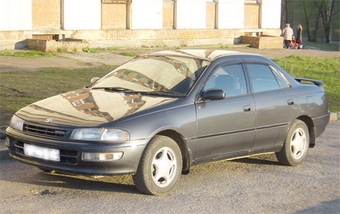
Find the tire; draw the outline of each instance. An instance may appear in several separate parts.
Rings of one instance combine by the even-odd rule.
[[[149,143],[146,148],[143,154],[138,167],[136,174],[133,175],[133,180],[137,189],[141,192],[146,194],[153,195],[161,195],[166,193],[170,191],[176,184],[180,177],[182,169],[182,155],[180,149],[175,141],[168,137],[164,136],[155,136]]]
[[[300,120],[295,120],[291,127],[290,128],[287,134],[287,136],[282,148],[281,151],[276,153],[276,156],[279,162],[280,163],[284,165],[291,166],[295,166],[301,163],[306,159],[310,142],[310,138],[308,129],[305,123]]]

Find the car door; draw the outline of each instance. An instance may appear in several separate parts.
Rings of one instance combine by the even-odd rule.
[[[264,64],[247,63],[245,64],[250,81],[252,93],[254,98],[256,109],[256,125],[254,145],[252,147],[252,152],[264,150],[270,150],[276,147],[280,147],[284,140],[289,126],[293,119],[295,118],[298,106],[294,90],[289,85],[282,75],[272,67],[270,65]]]
[[[203,90],[204,91],[214,88],[222,89],[227,96],[221,100],[214,100],[200,101],[196,102],[197,124],[197,138],[195,144],[195,148],[196,160],[203,159],[223,157],[230,156],[230,157],[242,154],[246,154],[250,151],[254,138],[255,118],[253,97],[248,91],[242,64],[225,65],[216,67],[212,74],[208,79]]]

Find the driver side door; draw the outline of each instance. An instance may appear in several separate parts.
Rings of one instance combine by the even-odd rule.
[[[196,155],[195,160],[200,160],[223,157],[231,157],[244,154],[248,154],[253,143],[254,137],[255,122],[254,103],[253,96],[248,91],[242,64],[237,64],[218,66],[213,72],[208,79],[203,90],[204,91],[214,88],[222,89],[227,96],[221,100],[209,100],[196,102],[197,126]]]

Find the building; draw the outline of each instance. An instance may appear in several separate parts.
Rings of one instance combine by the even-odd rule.
[[[62,41],[68,38],[73,39],[82,39],[88,41],[89,47],[169,47],[202,45],[231,44],[239,42],[242,35],[263,35],[280,36],[280,26],[281,0],[0,0],[0,49],[25,48],[26,39],[40,39]]]

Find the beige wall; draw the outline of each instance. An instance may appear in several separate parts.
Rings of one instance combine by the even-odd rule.
[[[101,8],[102,8],[101,14],[102,18],[101,16],[102,29],[112,29],[121,28],[125,29],[126,27],[126,4],[102,4]]]
[[[211,2],[207,2],[206,9],[206,26],[209,30],[209,28],[214,28],[215,26],[215,3]]]
[[[33,0],[32,3],[32,26],[33,30],[55,30],[55,29],[59,30],[60,28],[60,14],[61,16],[60,7],[60,0]]]
[[[245,9],[244,16],[244,28],[258,28],[259,26],[259,4],[253,3],[245,3],[245,6],[244,11]]]
[[[173,27],[174,3],[171,1],[164,1],[163,4],[163,28],[166,29],[172,29]]]

